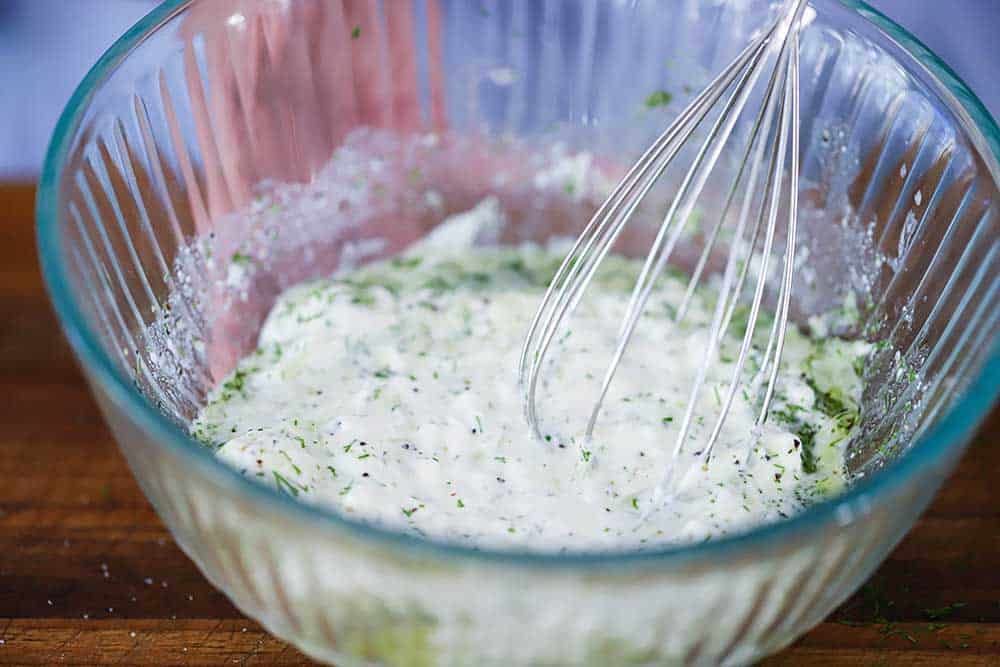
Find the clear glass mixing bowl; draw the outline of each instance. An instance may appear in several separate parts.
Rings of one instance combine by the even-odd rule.
[[[43,268],[59,318],[136,478],[186,553],[242,610],[316,658],[339,664],[743,664],[782,648],[823,618],[867,577],[923,511],[1000,390],[1000,217],[998,211],[1000,132],[979,102],[946,66],[905,32],[858,1],[814,0],[802,42],[803,203],[815,270],[796,293],[798,320],[856,293],[864,325],[844,332],[873,340],[861,433],[850,446],[850,490],[791,519],[717,541],[632,554],[549,554],[481,551],[402,535],[287,498],[222,465],[182,427],[212,382],[252,345],[260,318],[281,286],[335,269],[348,245],[382,236],[392,251],[494,190],[511,213],[513,237],[572,232],[594,203],[563,192],[540,197],[530,184],[536,151],[586,150],[610,172],[627,163],[774,11],[766,2],[568,0],[363,2],[174,2],[160,6],[119,40],[86,76],[59,122],[38,190],[38,233]],[[290,237],[282,256],[256,273],[247,297],[226,300],[197,282],[216,269],[191,247],[199,234],[224,252],[242,242],[238,219],[223,215],[256,205],[270,182],[307,182],[360,125],[374,125],[404,142],[368,142],[383,168],[399,173],[414,156],[400,149],[408,136],[449,147],[419,178],[391,180],[382,206],[327,203],[330,227]],[[429,186],[437,193],[428,206],[409,206]]]

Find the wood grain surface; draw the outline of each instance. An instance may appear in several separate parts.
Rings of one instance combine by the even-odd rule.
[[[0,664],[140,664],[144,665],[311,664],[304,656],[242,616],[221,593],[213,589],[180,551],[136,485],[102,421],[55,321],[39,275],[33,227],[33,189],[27,185],[0,185],[0,447]],[[870,581],[831,617],[784,652],[763,662],[768,665],[1000,665],[1000,411],[995,411],[935,503]]]

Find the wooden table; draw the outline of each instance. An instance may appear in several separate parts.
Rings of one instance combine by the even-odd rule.
[[[304,656],[242,616],[222,594],[212,588],[177,547],[137,487],[99,415],[51,312],[39,273],[34,236],[32,187],[0,185],[0,447],[0,664],[311,664]],[[961,665],[1000,664],[1000,477],[1000,409],[994,413],[931,509],[865,587],[825,622],[766,665]]]

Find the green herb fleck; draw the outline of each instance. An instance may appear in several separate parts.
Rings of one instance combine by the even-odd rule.
[[[433,276],[423,284],[423,288],[436,291],[446,291],[452,289],[454,286],[441,276]]]
[[[352,30],[351,34],[351,38],[355,40],[360,38],[361,34],[361,29],[360,25],[356,25]]]
[[[818,469],[817,460],[815,454],[815,440],[816,430],[814,426],[807,424],[801,424],[798,429],[796,436],[801,444],[800,455],[804,472],[811,474],[816,473]]]
[[[246,379],[251,371],[241,369],[237,369],[230,380],[226,381],[223,385],[223,389],[232,392],[243,392]]]
[[[799,419],[795,414],[802,409],[802,407],[794,404],[786,404],[784,409],[774,410],[770,411],[768,417],[776,419],[793,426],[799,423]]]
[[[652,93],[645,99],[645,106],[650,109],[669,105],[672,99],[672,94],[664,90],[660,90]]]
[[[863,378],[867,357],[865,356],[858,356],[853,360],[852,365],[855,375],[859,378]]]
[[[814,407],[821,412],[831,417],[838,417],[850,410],[842,400],[831,391],[822,391],[812,379],[808,378],[805,380],[815,394]]]
[[[299,489],[292,483],[276,471],[272,471],[274,476],[276,485],[279,491],[296,497],[299,495]]]
[[[396,257],[391,260],[391,265],[395,268],[413,269],[420,265],[423,259],[419,257]],[[416,172],[419,176],[419,169],[414,169],[413,172]]]
[[[362,289],[358,289],[353,295],[351,299],[352,304],[368,306],[375,304],[375,298],[369,291]]]
[[[465,506],[464,502],[460,499],[457,499],[456,504],[458,508],[464,508]]]
[[[953,614],[957,610],[965,606],[965,603],[958,602],[938,608],[934,608],[924,609],[923,612],[929,619],[934,620],[945,618]]]
[[[419,508],[417,507],[406,509],[408,508],[401,508],[403,514],[407,516],[408,518],[412,516],[415,512],[417,512]]]

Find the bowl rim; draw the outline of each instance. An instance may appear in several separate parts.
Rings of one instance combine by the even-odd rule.
[[[423,538],[338,514],[335,510],[302,503],[250,479],[223,463],[173,421],[155,409],[118,369],[100,345],[69,288],[69,278],[60,247],[57,200],[61,172],[75,133],[97,88],[123,60],[157,28],[183,10],[194,0],[167,0],[148,13],[117,40],[92,67],[72,95],[58,121],[46,155],[36,197],[36,227],[41,268],[46,286],[65,334],[93,386],[121,409],[160,446],[165,446],[213,482],[248,499],[295,519],[370,541],[416,556],[468,559],[512,566],[595,568],[619,568],[645,563],[655,566],[672,565],[708,557],[721,558],[751,548],[764,549],[818,529],[829,522],[845,523],[867,513],[878,499],[897,490],[913,476],[946,462],[947,454],[960,452],[1000,395],[1000,332],[992,339],[986,361],[959,401],[911,446],[910,452],[892,465],[852,484],[843,494],[811,506],[789,519],[756,527],[716,540],[693,544],[669,545],[646,551],[552,553],[518,549],[481,549],[438,538]],[[861,0],[835,0],[870,23],[928,73],[938,93],[965,125],[975,146],[985,159],[995,182],[1000,183],[1000,128],[974,93],[942,60],[903,28]]]

